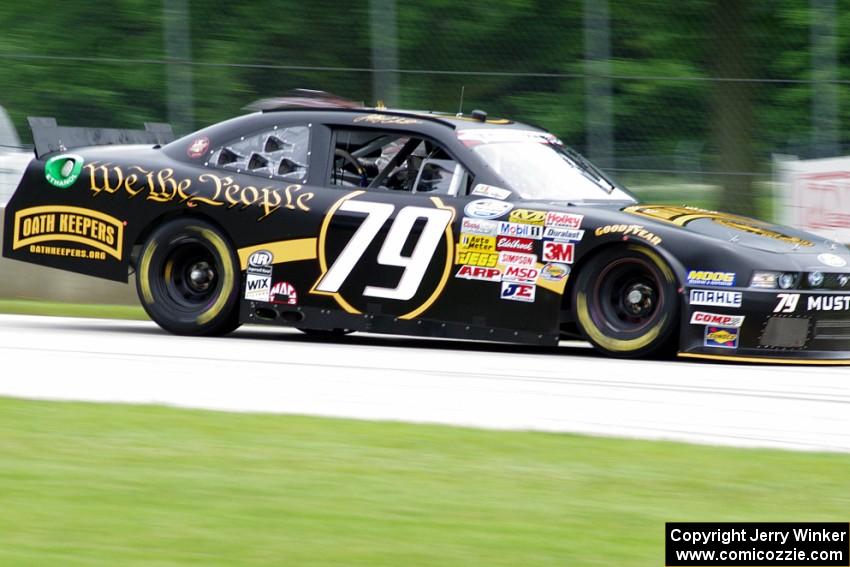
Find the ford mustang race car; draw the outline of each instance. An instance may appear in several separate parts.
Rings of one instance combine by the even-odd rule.
[[[317,334],[357,331],[552,345],[564,338],[584,338],[606,355],[625,357],[659,355],[805,363],[846,362],[850,357],[850,256],[846,247],[813,235],[743,217],[685,206],[641,204],[630,192],[547,131],[474,111],[471,116],[369,108],[312,93],[264,101],[260,111],[218,123],[174,141],[167,125],[147,124],[145,130],[62,128],[51,118],[30,118],[36,153],[6,209],[3,256],[125,283],[134,272],[140,302],[153,320],[173,334],[224,335],[244,323],[293,326]]]

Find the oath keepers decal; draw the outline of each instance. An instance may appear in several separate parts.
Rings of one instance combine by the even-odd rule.
[[[332,296],[345,311],[354,314],[366,313],[379,303],[382,314],[391,314],[402,319],[412,319],[424,312],[439,298],[451,273],[455,249],[450,227],[456,211],[434,196],[420,206],[394,204],[366,194],[362,191],[355,191],[338,200],[326,214],[320,231],[318,249],[321,274],[309,292],[315,294]]]
[[[39,206],[15,211],[12,250],[26,248],[33,254],[51,255],[93,259],[106,259],[106,254],[118,260],[122,260],[124,223],[113,217],[100,212],[84,208],[68,206]],[[69,243],[83,246],[58,246],[54,243]]]

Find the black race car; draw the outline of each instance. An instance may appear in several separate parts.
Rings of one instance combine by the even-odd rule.
[[[804,363],[850,361],[850,255],[844,246],[809,234],[742,217],[689,207],[641,204],[631,193],[545,130],[479,113],[462,115],[366,108],[332,97],[310,94],[262,102],[262,110],[214,125],[172,142],[169,127],[150,123],[144,131],[58,127],[54,119],[30,118],[36,153],[6,211],[3,256],[122,282],[134,271],[141,304],[154,321],[174,334],[222,335],[245,323],[293,326],[314,333],[372,332],[555,345],[562,338],[583,337],[608,356],[635,357],[674,352],[679,356]]]

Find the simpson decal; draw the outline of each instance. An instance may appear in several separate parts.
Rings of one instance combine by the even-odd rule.
[[[513,265],[530,267],[534,267],[537,259],[536,255],[512,252],[499,252],[499,263],[505,265]]]
[[[67,256],[96,259],[105,259],[105,254],[121,261],[123,254],[123,239],[124,223],[115,218],[98,211],[78,207],[62,206],[40,206],[17,211],[14,216],[13,250],[29,247],[31,253]],[[63,247],[53,250],[57,247],[33,245],[56,242],[72,243],[86,247],[84,249]],[[86,248],[101,252],[104,256],[87,253]],[[82,253],[62,253],[69,250],[78,250]]]

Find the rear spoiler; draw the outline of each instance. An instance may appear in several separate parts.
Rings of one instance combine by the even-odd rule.
[[[40,157],[46,154],[59,151],[63,152],[73,148],[89,146],[126,144],[167,144],[175,139],[171,126],[163,123],[145,123],[145,130],[73,127],[58,126],[55,118],[49,117],[28,117],[28,122],[32,133],[36,157]]]

